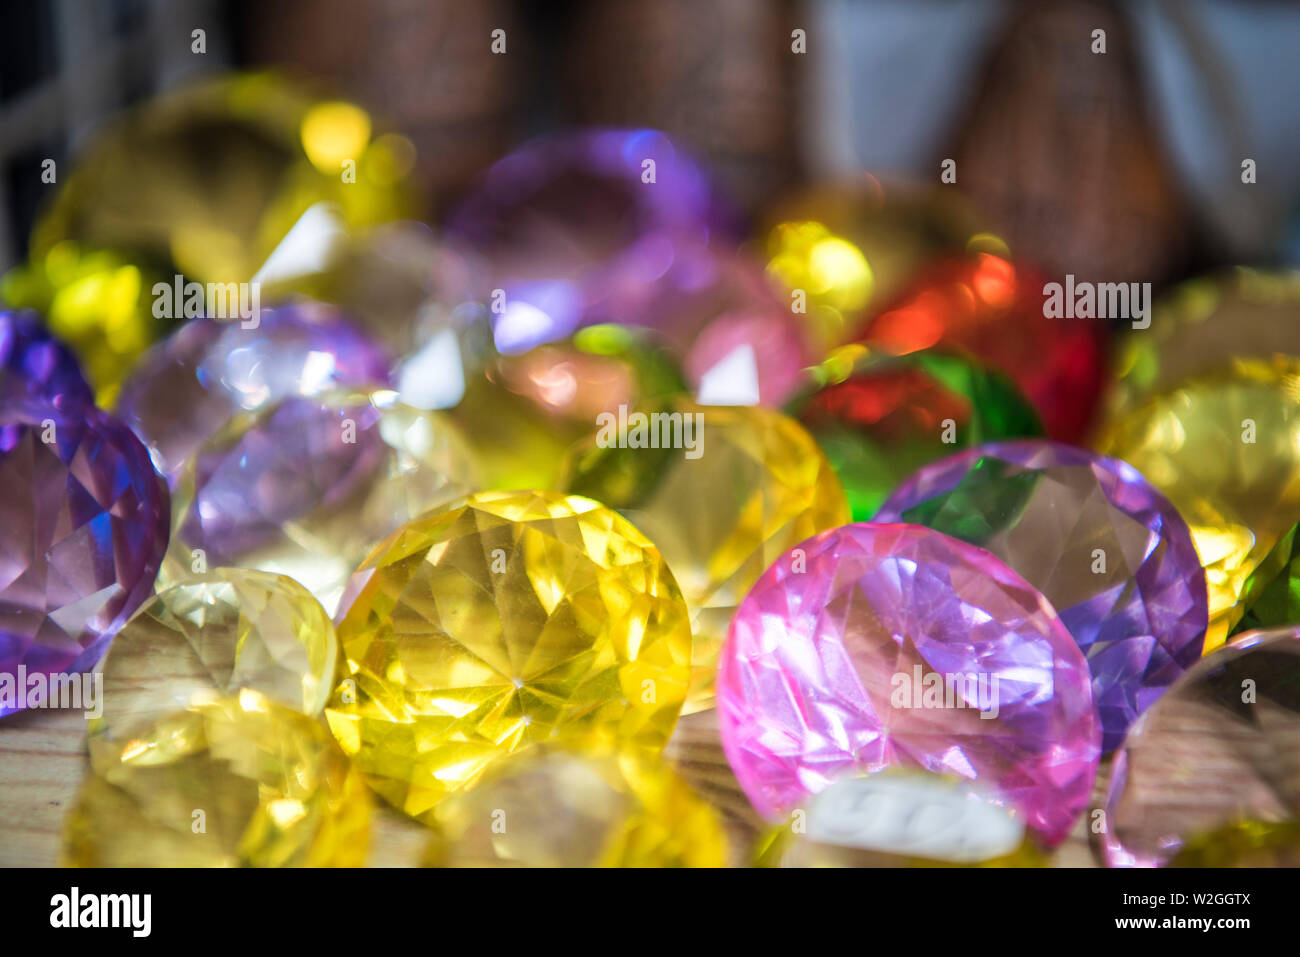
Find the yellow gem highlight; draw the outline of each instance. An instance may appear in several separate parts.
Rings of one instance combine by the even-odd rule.
[[[215,698],[159,720],[133,748],[91,773],[65,823],[63,862],[68,867],[352,867],[365,863],[371,806],[368,790],[319,722],[277,704],[247,688],[235,696]]]
[[[148,748],[149,729],[166,716],[200,702],[250,689],[292,709],[313,717],[321,713],[332,689],[339,654],[334,627],[320,603],[300,584],[282,575],[233,568],[221,569],[160,592],[131,619],[116,636],[99,668],[103,676],[102,713],[87,726],[92,764],[101,769],[124,759],[123,750],[137,756]]]
[[[543,491],[483,492],[404,524],[372,552],[352,579],[338,630],[345,665],[326,713],[331,731],[383,798],[409,814],[427,819],[439,800],[470,785],[499,757],[538,742],[565,739],[619,743],[656,750],[668,740],[686,693],[691,651],[688,612],[675,581],[655,547],[629,522],[593,500]]]
[[[1153,397],[1101,431],[1098,448],[1133,465],[1170,499],[1187,521],[1207,576],[1210,622],[1205,645],[1206,655],[1222,645],[1230,628],[1241,618],[1240,598],[1246,580],[1285,531],[1300,517],[1300,360],[1278,358],[1273,360],[1238,360],[1220,372],[1189,380],[1183,386]]]
[[[693,616],[694,641],[692,686],[685,714],[711,706],[718,655],[736,607],[769,564],[812,534],[850,522],[845,493],[831,466],[811,436],[793,419],[765,407],[701,406],[680,397],[647,414],[699,415],[699,455],[686,455],[687,449],[639,447],[633,416],[619,435],[598,435],[595,443],[572,450],[563,472],[561,488],[605,502],[645,532],[660,549],[681,586]]]
[[[665,764],[638,752],[587,753],[547,746],[504,759],[473,789],[448,799],[437,809],[437,833],[426,851],[425,864],[437,867],[723,867],[727,860],[727,842],[719,816]]]

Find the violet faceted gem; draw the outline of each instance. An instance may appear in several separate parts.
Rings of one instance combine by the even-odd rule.
[[[1102,728],[1104,753],[1119,746],[1128,727],[1201,655],[1208,620],[1206,580],[1187,525],[1168,500],[1127,463],[1045,439],[991,443],[953,455],[920,470],[892,494],[873,520],[921,524],[991,551],[1045,595],[1088,659]]]
[[[764,573],[737,610],[721,655],[718,679],[719,726],[726,755],[749,799],[763,815],[776,819],[842,776],[910,765],[983,783],[1024,814],[1027,823],[1047,845],[1061,842],[1087,804],[1098,766],[1101,736],[1085,660],[1051,606],[1035,589],[988,552],[926,528],[911,525],[851,524],[816,535],[781,557]]]
[[[223,431],[199,449],[184,472],[185,512],[178,516],[178,541],[203,544],[208,565],[243,565],[245,556],[284,535],[283,525],[317,509],[341,503],[357,487],[370,480],[381,466],[385,448],[378,429],[379,412],[370,404],[337,402],[331,394],[324,398],[297,397],[280,400],[247,424],[233,422],[229,439]]]
[[[494,338],[501,353],[517,353],[567,336],[580,327],[599,322],[634,322],[639,300],[672,272],[688,280],[700,271],[695,262],[706,255],[711,237],[730,230],[731,220],[701,168],[662,132],[645,129],[595,129],[549,136],[533,141],[493,165],[448,220],[451,239],[473,250],[487,264],[483,296],[495,298],[496,289],[505,295],[500,310],[494,310]]]
[[[23,398],[43,399],[61,409],[69,409],[75,405],[94,405],[93,394],[73,353],[50,333],[31,311],[0,311],[0,403]]]
[[[148,445],[157,466],[174,490],[179,468],[192,453],[236,413],[254,411],[278,399],[298,395],[316,395],[339,388],[387,386],[391,360],[384,348],[337,312],[315,303],[299,303],[263,311],[257,328],[244,328],[242,322],[194,319],[146,353],[123,386],[117,405],[118,413]]]
[[[151,592],[168,540],[169,496],[143,445],[123,423],[87,404],[65,411],[43,401],[25,399],[0,402],[0,609],[0,673],[16,686],[16,698],[0,697],[0,716],[20,709],[28,703],[19,676],[47,675],[88,670],[99,660],[113,635]]]

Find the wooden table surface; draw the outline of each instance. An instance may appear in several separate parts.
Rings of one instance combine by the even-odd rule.
[[[57,866],[63,817],[76,798],[77,790],[88,765],[85,747],[85,721],[80,711],[42,710],[12,715],[0,720],[0,867]],[[740,792],[722,756],[712,711],[683,718],[665,753],[703,797],[715,805],[722,814],[731,838],[733,863],[742,865],[761,823]],[[426,841],[425,828],[378,801],[367,864],[382,867],[416,866]],[[1052,866],[1097,867],[1086,833],[1085,815],[1069,838],[1052,854]],[[1104,796],[1104,767],[1091,806],[1099,806]]]

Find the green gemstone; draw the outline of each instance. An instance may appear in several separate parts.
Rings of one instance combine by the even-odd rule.
[[[869,521],[896,486],[919,468],[959,450],[995,440],[1043,435],[1042,425],[1031,405],[1008,379],[959,356],[926,351],[900,356],[872,353],[859,345],[838,350],[810,373],[817,386],[795,398],[788,410],[810,431],[821,446],[844,485],[855,521]]]
[[[1246,580],[1238,607],[1242,612],[1242,618],[1231,631],[1231,635],[1262,628],[1273,628],[1300,623],[1300,552],[1297,548],[1297,535],[1300,524],[1291,527],[1280,539]]]

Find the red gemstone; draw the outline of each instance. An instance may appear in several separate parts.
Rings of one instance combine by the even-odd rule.
[[[1044,279],[1029,269],[988,253],[942,262],[925,272],[898,301],[870,321],[860,339],[902,354],[935,346],[966,351],[979,361],[1011,377],[1037,408],[1050,437],[1075,443],[1084,436],[1096,408],[1104,379],[1106,327],[1101,319],[1049,318],[1044,315]]]

